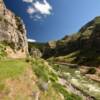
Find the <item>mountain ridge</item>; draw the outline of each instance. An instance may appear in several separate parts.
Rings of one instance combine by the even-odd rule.
[[[51,57],[56,57],[69,55],[71,53],[79,51],[78,52],[78,54],[75,54],[76,58],[71,62],[74,63],[82,64],[86,63],[86,65],[90,65],[91,67],[91,61],[93,64],[93,58],[95,63],[93,65],[99,65],[100,63],[99,64],[100,49],[100,45],[99,47],[100,43],[100,16],[95,17],[92,21],[91,21],[86,24],[82,27],[81,28],[78,33],[71,35],[73,36],[66,36],[60,40],[56,41],[51,41],[47,43],[46,43],[40,48],[39,48],[43,55],[41,56],[46,59],[47,59]],[[96,61],[97,59],[97,63]],[[38,43],[37,44],[38,46]]]

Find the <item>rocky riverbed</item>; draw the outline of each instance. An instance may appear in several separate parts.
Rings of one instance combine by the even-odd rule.
[[[63,65],[59,65],[60,69],[59,67],[60,71],[59,69],[58,73],[60,77],[59,79],[59,83],[61,83],[61,84],[66,86],[66,90],[67,88],[69,92],[72,92],[82,97],[83,99],[84,100],[100,100],[100,83],[92,80],[88,78],[85,76],[83,76],[78,68],[77,69],[75,68],[71,68],[67,66]]]

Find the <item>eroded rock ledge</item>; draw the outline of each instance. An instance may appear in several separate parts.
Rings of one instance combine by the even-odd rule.
[[[10,57],[19,58],[17,57],[21,58],[19,57],[25,57],[28,53],[28,47],[26,34],[26,30],[22,20],[9,10],[6,8],[3,2],[3,0],[0,0],[0,42],[4,43],[7,47],[6,48],[7,55]]]

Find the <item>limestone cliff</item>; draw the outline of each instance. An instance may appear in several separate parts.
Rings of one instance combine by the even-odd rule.
[[[76,33],[70,36],[66,36],[62,39],[57,41],[53,41],[46,43],[42,47],[40,46],[42,48],[39,48],[42,52],[42,57],[46,59],[54,57],[54,60],[56,57],[56,61],[58,59],[59,61],[66,62],[81,64],[84,64],[90,66],[99,66],[100,64],[100,16],[95,17],[92,21],[91,21],[86,24]],[[61,57],[62,56],[64,57]],[[60,57],[62,58],[59,58]]]
[[[28,47],[27,43],[26,32],[25,27],[22,21],[19,17],[15,16],[15,14],[11,12],[11,11],[6,8],[3,2],[3,0],[0,0],[0,42],[1,42],[7,45],[8,47],[7,46],[6,51],[8,55],[8,56],[16,58],[17,57],[25,57],[28,52]]]

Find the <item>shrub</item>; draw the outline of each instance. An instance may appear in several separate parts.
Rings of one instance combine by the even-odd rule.
[[[49,73],[46,67],[38,60],[33,62],[33,67],[32,68],[35,73],[38,77],[44,79],[42,80],[48,81],[49,77],[48,76]]]
[[[70,93],[66,91],[65,87],[58,83],[54,83],[53,86],[53,87],[64,96],[65,100],[82,100],[80,96],[79,98],[79,96],[74,94],[70,94]]]
[[[0,92],[4,90],[5,86],[3,83],[0,83]]]
[[[54,70],[59,71],[60,67],[58,64],[54,64],[53,66]]]
[[[31,59],[27,58],[26,57],[25,62],[30,62],[30,60]]]
[[[96,73],[96,69],[94,68],[89,68],[87,72],[87,74],[95,74]]]
[[[6,48],[5,47],[3,44],[0,44],[0,59],[1,59],[7,55],[7,53],[5,51]]]

